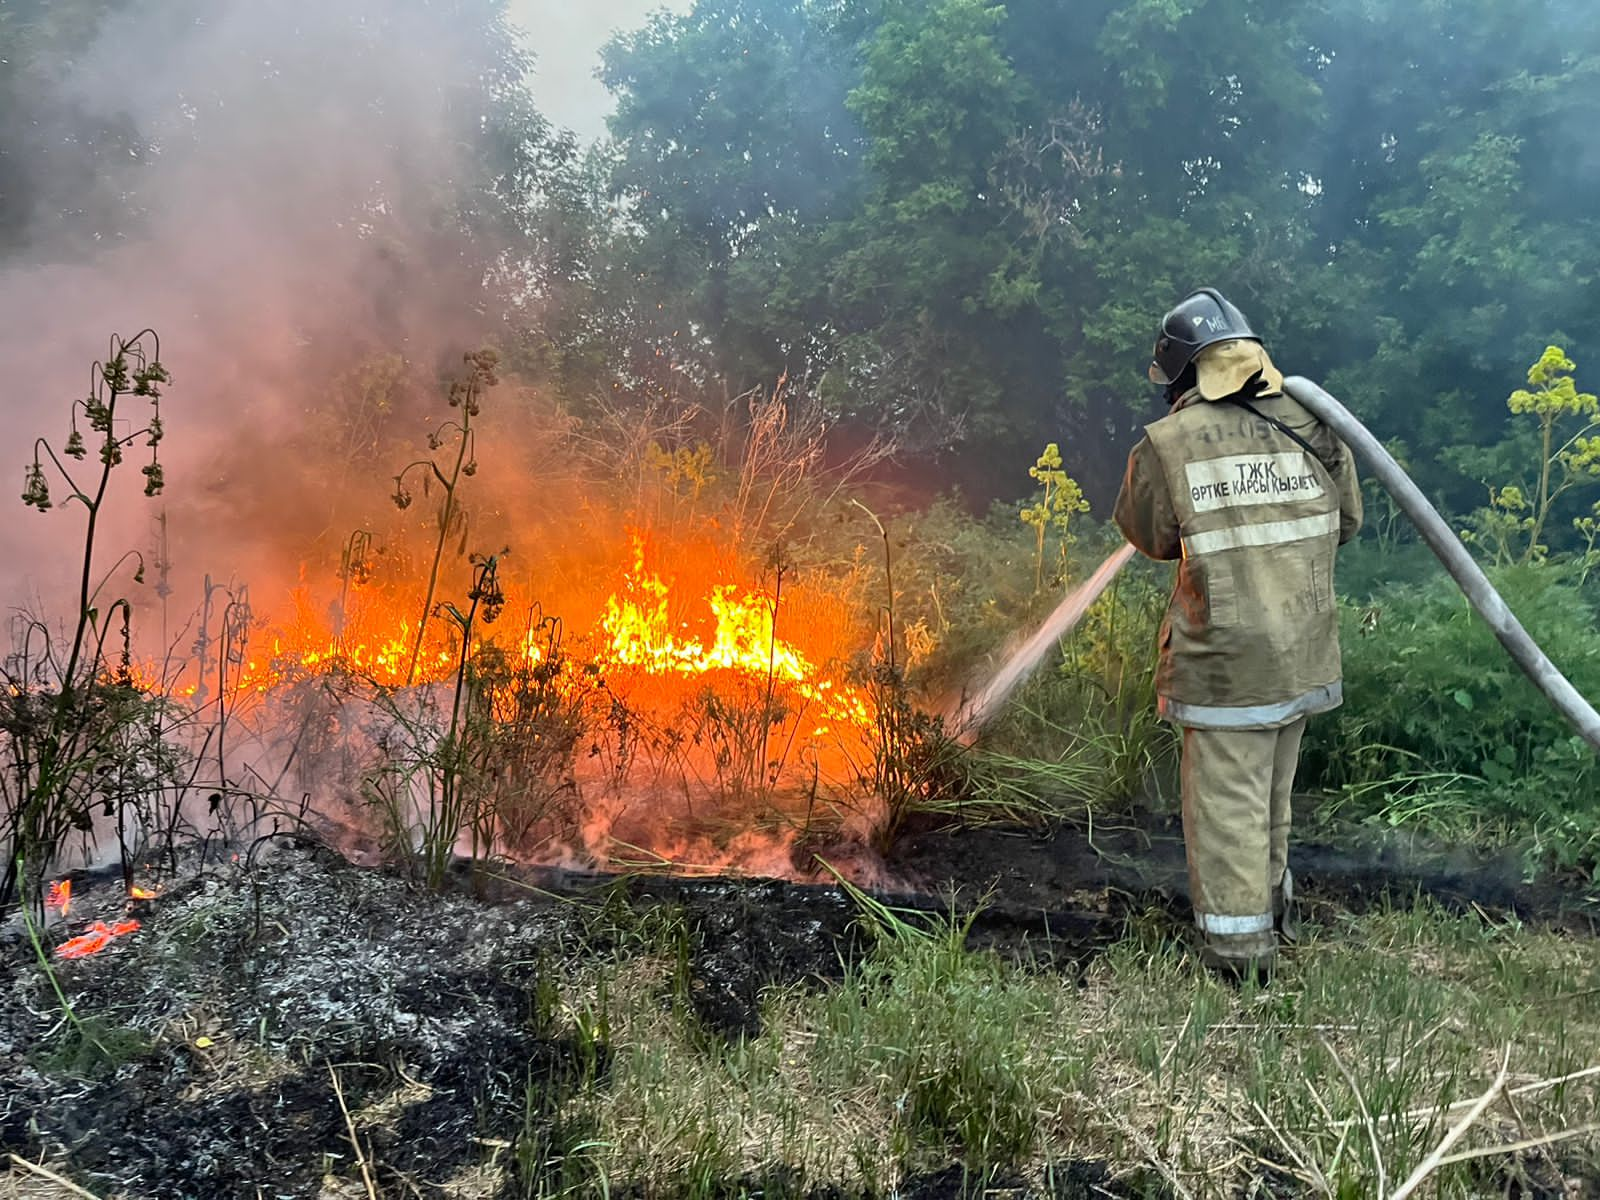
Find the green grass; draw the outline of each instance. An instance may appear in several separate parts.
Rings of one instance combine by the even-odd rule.
[[[77,1022],[68,1022],[53,1043],[36,1048],[34,1059],[46,1072],[86,1077],[94,1077],[112,1074],[120,1067],[151,1052],[153,1043],[145,1034],[98,1017],[90,1017]]]
[[[1564,1132],[1600,1120],[1600,1077],[1546,1083],[1600,1064],[1600,963],[1591,946],[1556,933],[1443,913],[1425,904],[1359,916],[1330,912],[1267,988],[1224,986],[1197,967],[1184,933],[1158,914],[1138,920],[1078,981],[965,950],[957,921],[919,930],[880,918],[878,950],[828,990],[780,989],[768,995],[762,1036],[729,1044],[707,1038],[675,997],[672,957],[648,954],[587,969],[563,988],[572,1012],[589,1011],[603,987],[612,1067],[552,1113],[568,1139],[574,1164],[548,1166],[528,1195],[595,1194],[633,1184],[648,1196],[785,1195],[828,1184],[847,1194],[886,1194],[909,1174],[961,1165],[971,1183],[1018,1175],[1038,1182],[1073,1159],[1105,1160],[1133,1191],[1198,1196],[1252,1194],[1270,1181],[1307,1195],[1376,1196],[1380,1174],[1389,1190],[1414,1169],[1509,1060],[1508,1092],[1455,1148],[1456,1154]],[[1502,1191],[1507,1171],[1550,1171],[1542,1149],[1449,1163],[1432,1175],[1424,1193],[1456,1198]],[[1558,1161],[1594,1176],[1600,1169],[1600,1145],[1589,1135],[1552,1144]]]
[[[1518,670],[1449,581],[1435,576],[1422,583],[1380,586],[1366,601],[1342,606],[1342,638],[1346,704],[1310,724],[1300,778],[1339,797],[1348,816],[1486,847],[1516,847],[1523,852],[1530,873],[1550,868],[1600,877],[1600,824],[1592,799],[1600,782],[1600,761]],[[1600,695],[1600,637],[1594,600],[1567,564],[1492,570],[1494,582],[1523,624],[1583,696]]]

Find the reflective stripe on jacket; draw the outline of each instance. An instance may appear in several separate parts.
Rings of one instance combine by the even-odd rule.
[[[1134,447],[1114,517],[1127,539],[1150,558],[1181,559],[1173,596],[1163,623],[1156,687],[1163,717],[1178,724],[1211,729],[1270,729],[1337,706],[1342,699],[1337,607],[1332,579],[1336,548],[1360,530],[1362,507],[1356,470],[1349,449],[1293,399],[1277,393],[1251,398],[1253,407],[1291,428],[1311,445],[1314,455],[1273,424],[1229,400],[1210,401],[1193,390]]]

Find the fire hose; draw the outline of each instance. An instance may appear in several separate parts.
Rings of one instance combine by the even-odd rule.
[[[1600,752],[1600,714],[1553,664],[1519,622],[1474,559],[1426,497],[1372,433],[1332,395],[1303,376],[1286,378],[1285,391],[1347,444],[1396,501],[1511,658],[1554,707],[1592,748]],[[1067,597],[1028,641],[1016,651],[997,677],[956,711],[951,723],[958,737],[970,739],[993,717],[1013,689],[1077,623],[1134,556],[1134,547],[1124,544],[1086,582]]]

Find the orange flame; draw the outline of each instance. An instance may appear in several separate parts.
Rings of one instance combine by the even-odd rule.
[[[58,957],[64,959],[80,959],[100,952],[116,940],[140,929],[140,922],[133,920],[124,920],[108,926],[104,921],[95,921],[88,932],[68,940],[57,947],[55,952]]]
[[[158,892],[135,885],[130,888],[129,895],[132,900],[151,900],[157,898]]]
[[[840,611],[820,623],[795,613],[791,591],[776,595],[726,582],[733,566],[719,550],[673,546],[672,562],[694,581],[670,584],[646,564],[644,538],[634,536],[631,567],[604,603],[586,644],[593,665],[624,671],[636,685],[646,676],[661,683],[721,673],[744,678],[810,714],[812,735],[826,734],[832,726],[867,728],[872,724],[872,708],[862,691],[825,675],[796,643],[778,634],[780,620],[823,658],[836,657],[849,637],[843,604],[834,597],[822,597]],[[408,595],[371,585],[349,593],[339,605],[321,606],[304,585],[293,592],[289,617],[252,636],[247,652],[230,663],[220,677],[228,695],[263,694],[294,680],[345,671],[385,687],[404,687],[410,674],[416,631],[415,603]],[[415,681],[422,684],[450,678],[457,668],[461,648],[444,620],[431,620],[417,662]],[[506,648],[530,665],[543,661],[546,651],[537,632],[531,632]],[[214,665],[204,685],[186,681],[182,695],[215,694],[218,674]],[[686,614],[702,617],[697,635],[683,618]],[[161,672],[144,669],[144,682],[154,685]],[[483,629],[486,641],[498,633],[497,626]]]
[[[59,910],[65,917],[70,906],[72,886],[71,880],[61,880],[51,883],[49,888],[46,903],[46,908]]]
[[[645,566],[642,545],[635,541],[634,566],[620,592],[609,597],[601,623],[603,655],[611,664],[639,668],[651,675],[701,675],[722,670],[789,687],[806,701],[815,703],[828,721],[865,725],[871,722],[871,710],[860,691],[819,677],[819,672],[795,646],[776,635],[778,600],[772,595],[724,584],[714,586],[704,600],[716,623],[708,641],[674,631],[669,613],[670,586]],[[814,732],[827,733],[825,725]]]

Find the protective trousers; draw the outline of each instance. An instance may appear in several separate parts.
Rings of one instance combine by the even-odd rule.
[[[1286,866],[1291,817],[1291,792],[1306,720],[1302,719],[1272,730],[1183,729],[1182,780],[1184,828],[1195,920],[1204,937],[1208,957],[1228,965],[1272,961],[1276,948],[1275,921],[1292,895],[1292,883]]]

